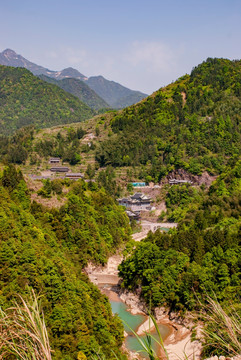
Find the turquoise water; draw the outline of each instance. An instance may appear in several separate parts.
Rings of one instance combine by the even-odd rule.
[[[127,305],[120,301],[110,301],[112,308],[113,313],[117,313],[121,319],[125,321],[135,332],[138,328],[147,318],[146,316],[138,314],[139,315],[132,315],[127,309]],[[132,351],[136,352],[142,350],[142,348],[138,341],[129,328],[124,324],[125,331],[129,334],[125,341],[127,348]],[[164,325],[159,325],[159,330],[161,334],[162,338],[164,338],[168,335],[169,331],[168,327]],[[153,340],[152,341],[154,350],[158,353],[159,345]],[[151,333],[157,340],[159,335],[157,335],[156,331]],[[146,359],[148,358],[145,353],[140,352],[141,356]],[[144,339],[147,337],[144,335],[139,338]]]
[[[171,229],[170,228],[162,227],[161,226],[160,230],[167,232]]]
[[[133,315],[128,311],[127,310],[127,305],[120,301],[110,301],[113,313],[118,314],[122,321],[123,319],[135,332],[141,324],[146,320],[146,317],[143,315],[137,314],[139,315]],[[131,330],[127,327],[125,323],[124,322],[124,327],[125,331],[129,334],[132,334]]]
[[[131,335],[133,336],[128,336],[125,341],[126,345],[127,348],[132,351],[136,352],[140,352],[140,354],[143,358],[148,359],[150,359],[149,358],[146,353],[142,351],[143,349],[139,342],[138,341],[135,336]],[[152,347],[157,354],[158,354],[160,346],[158,344],[155,340],[152,339]],[[157,333],[151,333],[152,337],[153,336],[159,341]],[[146,341],[146,336],[144,335],[140,337],[143,341],[145,339]],[[169,331],[167,328],[167,331],[166,335],[167,335]],[[164,327],[162,326],[164,325],[160,326],[160,327]],[[161,330],[160,328],[158,329]]]

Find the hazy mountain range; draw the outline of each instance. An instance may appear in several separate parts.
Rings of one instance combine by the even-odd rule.
[[[33,63],[20,55],[16,54],[16,52],[10,49],[5,49],[0,55],[0,63],[1,65],[17,67],[23,67],[31,71],[35,75],[43,75],[56,80],[61,80],[73,78],[83,82],[90,88],[100,97],[104,100],[103,107],[108,106],[114,108],[123,108],[138,102],[148,95],[138,91],[131,90],[114,81],[110,81],[101,76],[93,76],[88,78],[77,70],[70,67],[59,71],[53,71]],[[66,91],[70,92],[88,104],[85,100],[83,100],[82,93],[78,94],[76,91],[76,82],[75,83],[75,94],[65,88],[65,84],[61,84],[55,83]],[[99,108],[98,104],[97,106],[92,106],[92,108]],[[68,89],[71,88],[68,82]],[[94,94],[90,92],[92,98]],[[97,102],[101,103],[99,98]],[[79,85],[77,86],[81,87],[84,85]]]
[[[40,78],[45,81],[58,86],[67,92],[68,92],[74,95],[91,108],[95,110],[104,109],[110,108],[110,105],[105,101],[93,90],[84,82],[75,78],[64,78],[60,80],[57,80],[53,78],[51,78],[45,75],[39,75],[39,79]]]

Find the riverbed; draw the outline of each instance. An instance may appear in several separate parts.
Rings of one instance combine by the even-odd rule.
[[[89,263],[85,270],[88,275],[90,280],[100,288],[108,297],[112,304],[113,312],[124,312],[124,319],[129,317],[131,315],[141,314],[145,318],[139,318],[136,326],[136,322],[131,318],[130,325],[134,330],[137,330],[138,335],[143,334],[143,322],[145,326],[145,330],[149,330],[149,325],[148,318],[143,311],[145,307],[140,301],[139,297],[131,293],[121,293],[119,298],[119,292],[111,291],[110,290],[115,288],[121,290],[118,286],[120,280],[118,276],[118,266],[121,262],[123,258],[120,250],[120,252],[110,257],[105,267],[98,267]],[[165,341],[165,349],[167,350],[169,360],[183,359],[187,357],[194,357],[198,360],[201,350],[200,343],[195,342],[191,342],[191,331],[185,326],[179,324],[178,317],[170,319],[166,309],[162,308],[157,308],[155,311],[156,318],[162,329],[163,325],[166,329],[166,333],[162,330],[160,331]],[[138,342],[130,333],[126,340],[126,349],[137,351],[138,349]],[[146,229],[140,233],[133,234],[132,236],[135,241],[139,241],[146,237],[148,229]],[[167,228],[171,228],[170,224],[165,223],[157,225]],[[123,308],[119,303],[125,304],[128,308]],[[160,354],[160,349],[156,349],[159,356]],[[142,359],[145,359],[144,355],[142,353]],[[114,304],[116,302],[119,304]]]
[[[140,343],[137,338],[133,333],[133,331],[139,333],[144,324],[146,326],[146,330],[159,342],[157,331],[153,328],[153,324],[149,323],[148,325],[148,316],[140,311],[141,312],[134,315],[129,310],[128,312],[128,307],[120,298],[116,292],[112,291],[107,285],[102,287],[102,291],[108,296],[112,309],[113,313],[118,315],[123,322],[125,332],[127,335],[125,341],[125,345],[126,349],[132,352],[139,352],[140,357],[144,359],[148,359],[147,354],[142,351],[143,349]],[[158,324],[158,328],[163,340],[167,338],[171,332],[170,326],[162,324]],[[161,349],[157,342],[152,338],[152,346],[155,352],[159,355],[161,351]],[[146,335],[142,334],[143,335],[139,335],[141,340],[146,340]]]

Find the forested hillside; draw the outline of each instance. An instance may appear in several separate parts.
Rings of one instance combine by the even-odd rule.
[[[153,180],[158,181],[170,171],[174,169],[182,168],[194,174],[201,174],[205,169],[210,173],[216,174],[221,173],[229,157],[240,154],[241,84],[241,61],[232,61],[224,59],[209,59],[193,69],[190,76],[186,75],[166,87],[161,89],[138,104],[125,109],[120,113],[114,116],[111,122],[111,128],[114,134],[101,144],[96,152],[96,159],[101,166],[112,165],[116,167],[130,165],[135,166],[142,165],[147,168],[149,174]]]
[[[241,286],[241,160],[231,161],[225,170],[196,203],[179,224],[178,228],[169,234],[160,232],[150,233],[144,241],[138,244],[131,254],[120,266],[120,275],[123,279],[123,286],[133,289],[141,288],[141,296],[153,306],[166,306],[172,310],[193,310],[198,308],[198,298],[203,299],[208,293],[211,297],[215,296],[221,302],[227,305],[232,301],[238,305]],[[178,195],[181,190],[174,191]]]
[[[30,201],[30,191],[26,186],[21,174],[12,165],[4,169],[1,176],[0,197],[0,281],[1,287],[0,304],[3,309],[10,305],[17,294],[24,294],[30,287],[42,295],[42,303],[53,352],[53,359],[66,360],[72,360],[83,357],[84,353],[88,359],[94,354],[99,354],[109,359],[115,358],[112,350],[121,357],[119,349],[123,339],[123,329],[119,319],[113,315],[107,299],[87,278],[82,271],[84,265],[90,260],[101,264],[105,263],[109,254],[122,243],[129,239],[129,230],[128,219],[124,213],[103,190],[99,190],[93,182],[88,185],[81,181],[75,182],[69,190],[66,204],[59,209],[48,209],[37,203]]]
[[[93,111],[85,104],[75,97],[56,86],[45,82],[34,76],[31,72],[26,69],[0,66],[0,130],[1,134],[12,134],[17,129],[30,124],[35,125],[36,128],[50,127],[54,125],[71,123],[82,121],[93,116]]]
[[[58,86],[67,92],[68,92],[77,97],[83,102],[91,108],[96,110],[103,109],[108,109],[110,106],[85,83],[85,82],[78,79],[72,78],[68,78],[60,80],[57,80],[44,75],[40,75],[39,77],[43,80],[50,83],[54,84]]]

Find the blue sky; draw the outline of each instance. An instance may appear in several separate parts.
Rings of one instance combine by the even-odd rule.
[[[241,59],[241,0],[206,0],[200,1],[192,0],[123,0],[119,1],[113,0],[40,0],[0,0],[0,51],[11,48],[29,60],[52,70],[59,70],[71,66],[77,69],[86,76],[102,75],[108,79],[116,81],[132,89],[150,93],[175,80],[209,57],[223,57],[231,59]]]

